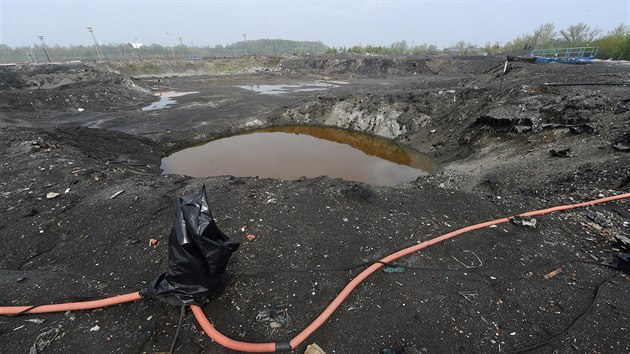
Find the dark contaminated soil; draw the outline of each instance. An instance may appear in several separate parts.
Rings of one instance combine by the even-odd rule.
[[[242,244],[228,266],[230,282],[224,293],[209,300],[203,309],[218,329],[233,339],[256,342],[288,341],[312,321],[353,276],[378,259],[400,249],[471,224],[553,206],[630,192],[630,90],[630,64],[599,61],[584,65],[510,63],[504,73],[503,58],[337,57],[264,59],[231,64],[224,74],[206,62],[186,67],[156,62],[144,73],[141,66],[72,64],[0,67],[0,306],[36,304],[112,296],[141,289],[167,267],[167,240],[178,196],[196,194],[205,183],[215,221],[228,236]],[[316,343],[328,353],[378,353],[386,349],[408,353],[484,353],[527,349],[543,353],[629,353],[630,280],[604,264],[629,247],[621,241],[630,236],[630,202],[622,201],[536,217],[536,228],[511,223],[475,231],[433,246],[397,261],[403,272],[377,272],[358,287],[325,324],[294,351],[303,353],[307,343]],[[427,153],[439,164],[437,173],[397,187],[377,187],[325,177],[284,180],[224,176],[201,178],[159,174],[160,159],[170,151],[250,129],[297,124],[334,126],[382,136]],[[97,310],[0,318],[0,352],[102,352],[151,353],[168,352],[176,332],[180,310],[161,301],[148,299]],[[187,311],[175,350],[181,353],[230,353],[208,338]],[[246,85],[301,85],[316,82],[330,83],[326,90],[266,95],[238,87]],[[140,109],[159,99],[155,91],[193,92],[176,98],[172,107],[148,112]],[[276,329],[256,317],[270,307],[288,311],[290,322]]]

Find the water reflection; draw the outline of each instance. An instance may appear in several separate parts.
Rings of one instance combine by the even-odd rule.
[[[223,175],[268,177],[284,179],[295,179],[302,176],[313,177],[324,175],[381,186],[393,186],[412,181],[419,176],[435,173],[435,165],[429,157],[415,150],[404,147],[386,139],[336,128],[299,126],[265,128],[214,141],[198,146],[179,151],[163,159],[162,166],[164,173],[174,173],[198,177]]]
[[[317,81],[309,83],[289,84],[269,84],[249,85],[237,86],[237,87],[255,92],[260,94],[269,95],[275,95],[286,94],[292,92],[300,92],[317,91],[326,90],[332,88],[340,87],[341,84],[347,84],[347,82],[335,81],[328,82]]]
[[[190,94],[198,93],[198,91],[190,92],[163,91],[165,92],[158,92],[153,95],[158,96],[159,100],[150,104],[140,109],[143,111],[148,111],[168,108],[172,105],[176,103],[174,97],[178,97]]]

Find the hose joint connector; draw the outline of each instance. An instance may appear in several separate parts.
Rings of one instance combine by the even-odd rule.
[[[276,342],[275,345],[275,352],[290,352],[294,349],[291,346],[291,344],[287,342]]]

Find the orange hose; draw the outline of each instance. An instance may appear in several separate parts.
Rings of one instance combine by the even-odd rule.
[[[388,263],[432,245],[464,233],[494,225],[509,222],[513,217],[507,217],[465,227],[398,251],[381,259],[379,263],[373,264],[353,278],[317,318],[308,326],[288,343],[253,343],[237,341],[227,337],[215,329],[199,306],[191,305],[192,310],[197,320],[208,336],[221,345],[229,349],[245,352],[259,353],[264,352],[274,352],[287,349],[295,349],[326,321],[357,286],[364,280],[384,265],[383,263]],[[30,314],[74,310],[81,310],[97,308],[133,301],[142,298],[139,291],[100,300],[62,304],[46,305],[39,306],[24,313]],[[623,199],[630,198],[630,193],[618,195],[575,204],[565,205],[523,213],[518,216],[535,216],[565,210]],[[13,306],[11,307],[0,307],[0,315],[13,315],[18,314],[30,308],[30,306]]]
[[[139,292],[135,292],[103,299],[91,301],[56,304],[38,306],[24,313],[25,314],[32,314],[56,312],[61,312],[79,310],[85,310],[99,308],[137,300],[141,299],[142,297]],[[9,306],[7,307],[0,307],[0,315],[17,315],[33,306]]]
[[[354,289],[365,279],[383,266],[383,263],[388,263],[427,247],[464,233],[494,225],[509,222],[513,217],[507,217],[464,227],[459,229],[423,242],[419,244],[409,247],[394,253],[381,259],[379,263],[373,264],[359,274],[350,282],[318,317],[306,328],[290,341],[292,348],[296,348],[309,336],[326,321]],[[574,204],[558,206],[550,208],[528,212],[518,215],[521,216],[534,216],[591,205],[622,199],[626,198],[630,198],[630,193]]]
[[[506,217],[461,228],[396,252],[381,259],[379,263],[375,263],[370,266],[353,278],[314,321],[290,341],[290,348],[295,349],[303,342],[328,319],[341,304],[360,283],[384,265],[383,263],[388,263],[427,247],[467,232],[503,223],[510,222],[513,217]],[[246,352],[276,352],[275,343],[249,343],[232,340],[219,332],[210,324],[202,309],[196,306],[191,306],[196,318],[208,336],[221,345],[230,349]],[[565,205],[523,213],[518,216],[535,216],[565,210],[623,199],[630,198],[630,193],[618,195],[575,204]]]
[[[191,305],[192,312],[200,325],[207,334],[215,341],[224,347],[237,351],[255,353],[268,353],[276,351],[276,343],[253,343],[237,341],[230,338],[217,331],[213,325],[210,322],[201,308],[196,305]]]

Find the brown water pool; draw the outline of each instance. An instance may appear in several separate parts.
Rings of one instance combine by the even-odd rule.
[[[418,151],[397,144],[391,140],[337,128],[304,126],[290,126],[260,129],[217,140],[176,152],[163,159],[161,167],[166,174],[179,174],[197,177],[226,175],[267,177],[291,180],[304,176],[309,177],[326,176],[381,186],[395,186],[435,172],[435,165],[428,156]]]

